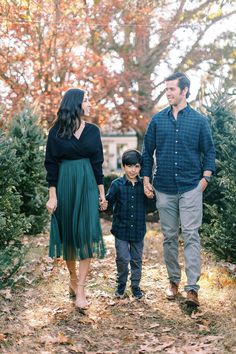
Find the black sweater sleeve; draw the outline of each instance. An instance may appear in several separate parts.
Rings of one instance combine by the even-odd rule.
[[[97,131],[95,138],[94,136],[94,143],[97,147],[96,151],[94,152],[90,158],[90,160],[94,173],[97,184],[100,185],[104,183],[103,180],[103,174],[102,165],[104,160],[103,153],[103,149],[101,139],[100,131],[98,128]]]
[[[45,165],[45,166],[47,173],[46,178],[49,187],[54,186],[56,187],[57,185],[58,176],[59,166],[59,160],[55,155],[53,152],[53,136],[50,130],[48,137],[46,148]]]

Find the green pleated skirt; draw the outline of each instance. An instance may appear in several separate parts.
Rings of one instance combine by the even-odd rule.
[[[58,205],[56,210],[51,219],[50,235],[49,254],[50,258],[63,256],[63,260],[79,260],[96,257],[103,258],[105,254],[105,250],[99,216],[99,198],[98,189],[92,167],[89,159],[82,159],[78,160],[65,160],[60,164],[57,188],[57,193]]]

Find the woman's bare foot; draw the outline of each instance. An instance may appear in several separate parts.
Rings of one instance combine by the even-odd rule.
[[[76,296],[77,288],[78,279],[76,277],[74,278],[71,277],[70,279],[69,288],[69,293],[71,297],[75,297]]]
[[[77,308],[82,309],[87,309],[89,305],[88,301],[87,301],[84,289],[85,285],[83,284],[77,284],[76,298],[75,305]]]

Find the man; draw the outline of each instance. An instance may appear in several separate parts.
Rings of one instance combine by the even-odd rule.
[[[186,100],[190,94],[190,81],[185,74],[177,72],[166,79],[166,93],[170,106],[153,116],[148,127],[144,138],[142,175],[144,176],[144,192],[148,194],[154,187],[156,194],[161,227],[164,235],[164,258],[170,283],[166,295],[167,299],[173,300],[177,297],[181,274],[180,266],[178,260],[178,233],[180,223],[184,242],[185,271],[187,276],[187,284],[184,289],[187,293],[186,303],[193,306],[199,306],[198,293],[199,287],[198,282],[201,270],[200,239],[198,231],[202,221],[202,194],[207,187],[215,170],[215,151],[209,126],[206,117],[191,108]],[[154,159],[153,155],[155,151],[156,168],[152,187],[151,180]]]

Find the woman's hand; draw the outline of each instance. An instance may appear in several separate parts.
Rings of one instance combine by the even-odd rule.
[[[46,205],[46,207],[49,213],[52,214],[54,213],[57,207],[57,198],[55,197],[50,197],[47,202]]]
[[[99,195],[99,207],[101,211],[103,211],[107,209],[108,203],[105,197],[105,194],[104,185],[98,185]]]

